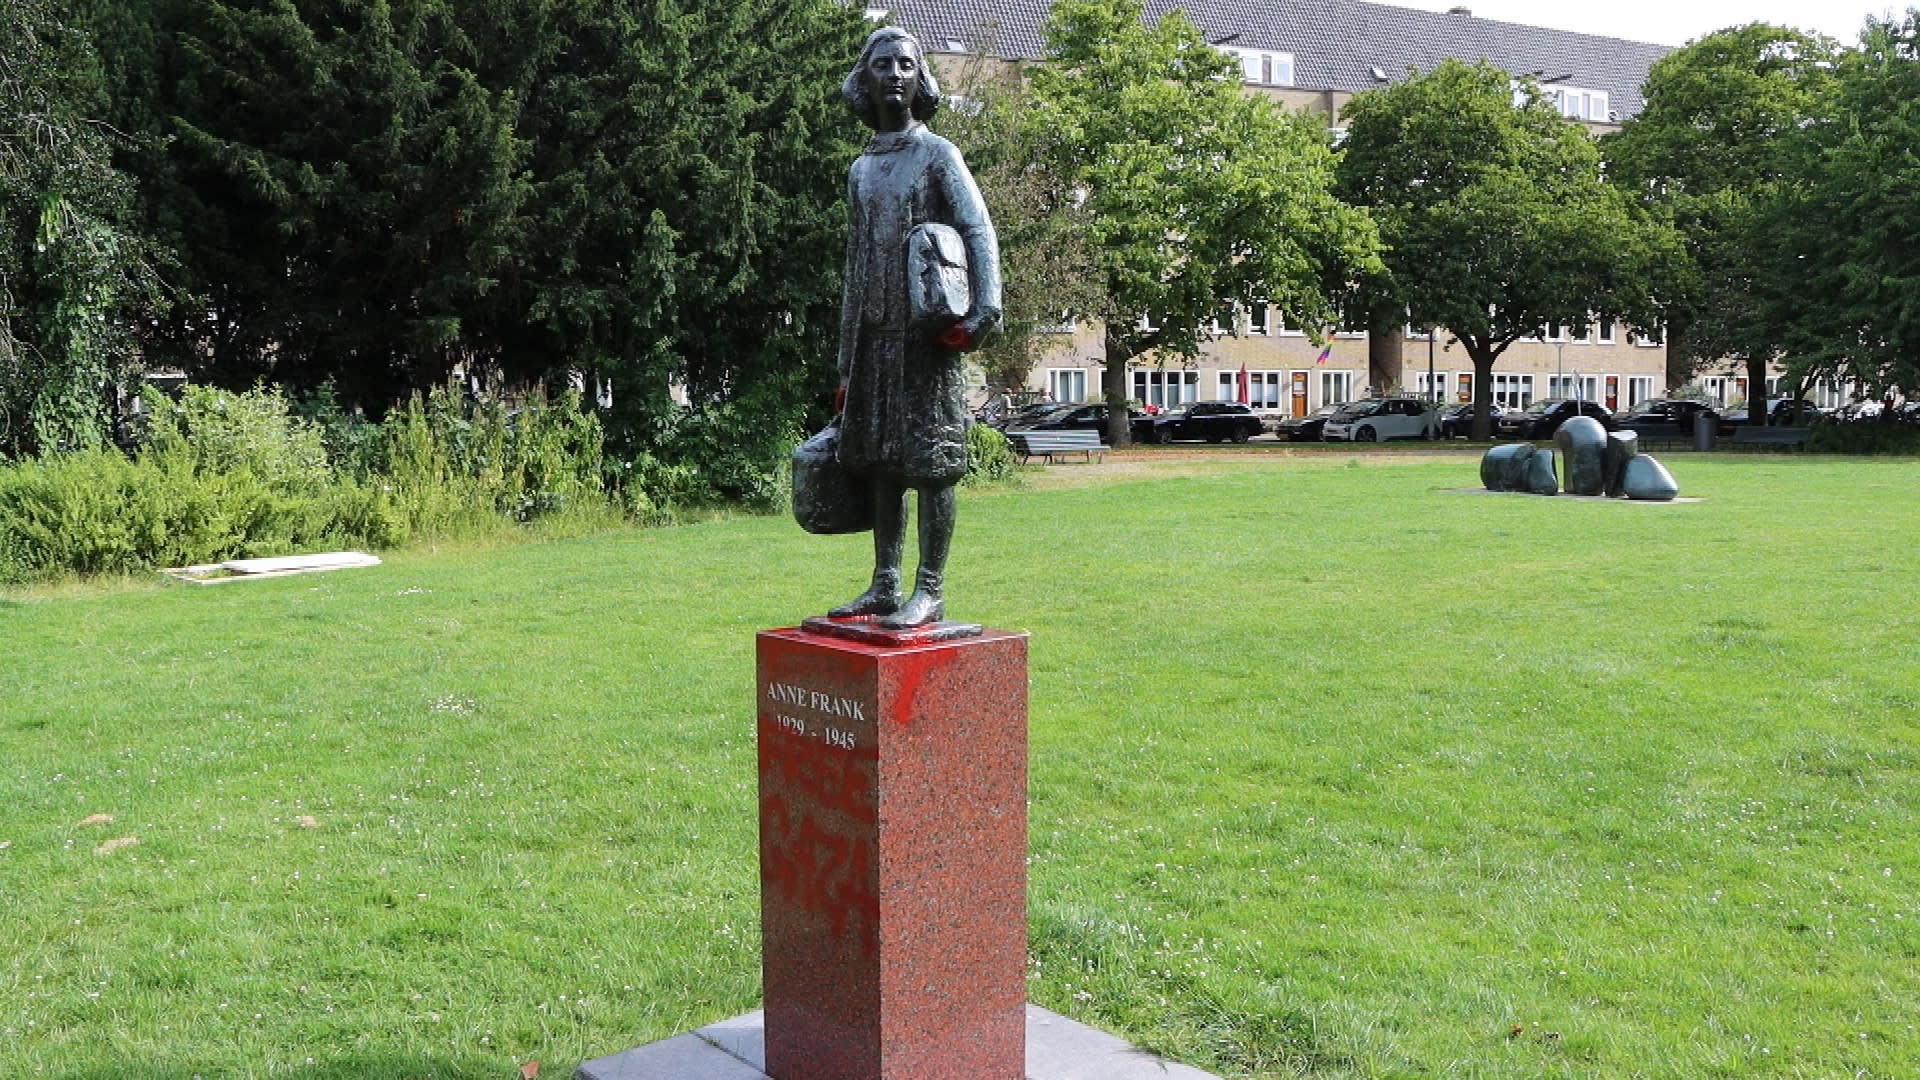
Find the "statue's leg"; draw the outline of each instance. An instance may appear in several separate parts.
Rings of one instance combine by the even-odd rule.
[[[910,628],[939,621],[944,618],[943,584],[946,565],[956,518],[957,494],[955,484],[921,487],[919,497],[919,564],[914,592],[893,616],[880,620],[881,625],[893,628]]]
[[[907,516],[906,491],[904,483],[895,478],[876,476],[873,481],[875,566],[870,588],[854,601],[829,611],[831,617],[871,615],[888,615],[899,609],[901,601],[901,567]]]

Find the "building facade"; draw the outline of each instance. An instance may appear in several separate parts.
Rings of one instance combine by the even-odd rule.
[[[1150,0],[1148,19],[1180,7],[1210,43],[1239,59],[1247,89],[1321,116],[1337,131],[1340,111],[1354,95],[1437,65],[1442,59],[1486,60],[1520,78],[1532,78],[1565,115],[1602,134],[1642,108],[1641,90],[1651,64],[1670,51],[1667,47],[1478,18],[1462,7],[1441,14],[1358,0]],[[1223,326],[1195,366],[1146,358],[1129,371],[1130,397],[1149,405],[1240,399],[1243,370],[1247,400],[1253,407],[1297,415],[1373,393],[1402,391],[1449,401],[1472,400],[1472,362],[1445,332],[1406,327],[1377,350],[1366,333],[1338,331],[1321,347],[1268,309],[1237,312],[1233,327]],[[1579,395],[1620,410],[1667,391],[1666,346],[1603,321],[1576,335],[1569,328],[1548,328],[1542,339],[1517,342],[1501,355],[1493,375],[1493,401],[1518,408],[1540,398]],[[918,36],[936,66],[949,66],[986,42],[1002,60],[1043,60],[1048,0],[896,0],[891,7],[868,7],[869,16],[890,18]],[[1065,326],[1028,385],[1061,402],[1101,397],[1102,345],[1097,326]],[[1723,402],[1744,399],[1744,388],[1723,379]]]

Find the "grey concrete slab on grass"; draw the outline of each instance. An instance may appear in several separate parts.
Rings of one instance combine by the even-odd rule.
[[[582,1064],[576,1074],[577,1080],[771,1080],[764,1072],[764,1013],[755,1011],[685,1034]],[[1172,1063],[1132,1046],[1119,1038],[1031,1004],[1027,1006],[1026,1072],[1028,1080],[1215,1080],[1219,1078],[1193,1067]]]

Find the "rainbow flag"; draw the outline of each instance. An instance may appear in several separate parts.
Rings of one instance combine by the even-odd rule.
[[[1316,360],[1316,365],[1323,365],[1327,362],[1331,355],[1332,347],[1330,343],[1322,349]]]

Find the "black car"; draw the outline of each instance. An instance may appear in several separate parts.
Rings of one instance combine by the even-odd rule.
[[[1290,417],[1280,420],[1275,426],[1275,433],[1277,437],[1287,441],[1321,441],[1325,422],[1332,414],[1342,408],[1345,402],[1324,405],[1307,416]]]
[[[1502,439],[1541,440],[1550,439],[1564,422],[1576,415],[1584,415],[1599,421],[1607,431],[1618,430],[1618,425],[1611,412],[1595,401],[1556,398],[1537,401],[1523,409],[1505,412],[1495,424],[1495,435]]]
[[[1007,431],[1090,430],[1099,432],[1104,439],[1110,413],[1109,406],[1103,403],[1063,405],[1042,415],[1035,421],[1012,426]],[[1139,409],[1129,409],[1132,437],[1135,442],[1148,441],[1152,438],[1152,419]]]
[[[1450,405],[1442,411],[1439,430],[1439,438],[1471,438],[1474,407],[1472,403]],[[1489,402],[1488,407],[1489,411],[1490,431],[1497,430],[1497,424],[1504,411],[1499,405]]]
[[[1035,403],[1005,411],[997,420],[988,420],[989,424],[1004,432],[1009,430],[1030,428],[1056,413],[1064,411],[1071,406],[1056,402],[1050,401]]]
[[[1713,418],[1717,435],[1730,435],[1736,422],[1719,413],[1706,402],[1688,399],[1654,398],[1637,404],[1614,417],[1620,429],[1634,431],[1648,439],[1692,439],[1698,417],[1703,414]]]
[[[1239,443],[1263,432],[1262,422],[1248,405],[1232,402],[1195,402],[1151,418],[1151,441],[1165,443],[1178,440],[1218,442],[1227,441]]]

